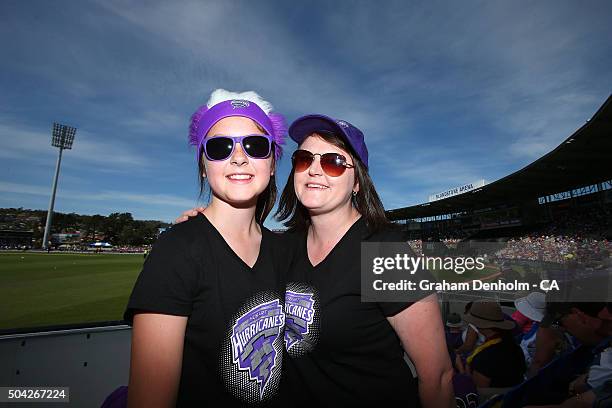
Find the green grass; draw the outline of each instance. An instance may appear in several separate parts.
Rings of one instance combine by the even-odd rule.
[[[144,260],[142,254],[129,255],[107,254],[87,254],[37,253],[22,252],[18,253],[0,253],[0,330],[55,325],[121,320],[123,312],[135,281],[141,269]]]
[[[29,252],[7,253],[0,253],[0,330],[46,326],[120,320],[135,281],[141,269],[144,260],[142,255],[92,254],[33,253]],[[452,272],[432,271],[437,278],[457,282],[483,278],[498,271],[488,266],[482,271],[471,271],[460,275]]]

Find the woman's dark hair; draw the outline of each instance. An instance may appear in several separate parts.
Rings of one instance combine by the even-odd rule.
[[[255,213],[256,220],[258,223],[263,225],[263,223],[271,211],[275,203],[277,195],[277,188],[274,174],[270,176],[268,185],[258,197]],[[201,145],[199,155],[200,159],[198,165],[198,175],[200,186],[200,197],[204,194],[207,185],[206,180],[203,176],[205,170],[204,163],[204,149]],[[275,146],[273,144],[271,149],[272,163],[273,168],[275,168],[276,164],[274,153]]]
[[[371,232],[374,232],[390,224],[386,217],[383,206],[370,177],[367,169],[349,145],[345,142],[343,138],[332,132],[319,131],[312,135],[322,138],[325,141],[349,153],[355,166],[354,168],[356,179],[359,184],[359,190],[353,198],[353,205],[362,216]],[[294,169],[292,168],[285,187],[281,195],[278,208],[275,215],[278,221],[285,221],[283,224],[291,230],[299,230],[306,229],[310,224],[310,216],[307,209],[298,201],[295,191],[294,184]]]

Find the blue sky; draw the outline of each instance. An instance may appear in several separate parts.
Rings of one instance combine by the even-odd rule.
[[[0,207],[47,208],[57,149],[50,147],[50,131],[54,120],[79,127],[73,150],[64,153],[55,210],[85,214],[130,212],[138,219],[172,220],[182,211],[199,203],[195,158],[186,141],[189,116],[218,87],[239,91],[256,90],[290,121],[305,113],[323,113],[350,121],[364,131],[370,152],[371,173],[387,210],[427,201],[427,195],[482,178],[490,182],[510,174],[549,151],[587,121],[612,91],[612,3],[605,1],[503,1],[420,2],[322,1],[296,2],[274,1],[28,1],[6,0],[0,2],[0,159]],[[279,188],[285,185],[293,144],[290,140],[277,177]]]

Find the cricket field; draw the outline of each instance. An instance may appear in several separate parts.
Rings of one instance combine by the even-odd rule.
[[[122,320],[123,312],[135,281],[142,267],[144,259],[142,254],[41,253],[26,251],[22,252],[0,252],[0,330],[31,328],[35,327]]]

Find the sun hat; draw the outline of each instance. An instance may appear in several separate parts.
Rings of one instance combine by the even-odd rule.
[[[514,302],[516,309],[522,314],[528,318],[534,321],[541,322],[546,312],[546,297],[544,293],[538,292],[534,292],[523,298],[516,299]]]
[[[196,147],[196,157],[199,162],[200,148],[209,130],[213,127],[215,123],[224,118],[234,116],[241,116],[249,118],[258,124],[271,137],[275,147],[275,159],[278,160],[282,154],[282,146],[287,132],[286,123],[282,115],[272,112],[273,107],[270,103],[264,100],[256,93],[252,91],[238,93],[227,91],[223,89],[217,89],[212,94],[207,104],[200,106],[192,116],[189,132],[189,143]]]
[[[512,330],[515,326],[515,322],[511,320],[506,320],[502,312],[500,305],[495,302],[487,301],[479,301],[474,302],[469,312],[462,317],[464,321],[472,324],[478,328],[496,328],[504,330]]]
[[[343,137],[353,150],[362,163],[368,168],[368,150],[364,140],[364,135],[359,129],[347,121],[343,120],[334,119],[328,116],[320,114],[310,114],[296,119],[290,126],[288,131],[290,136],[298,145],[302,143],[305,138],[318,131],[326,131],[335,133]]]
[[[464,324],[460,315],[456,313],[451,313],[448,317],[446,322],[446,326],[450,328],[459,328],[464,326]]]

